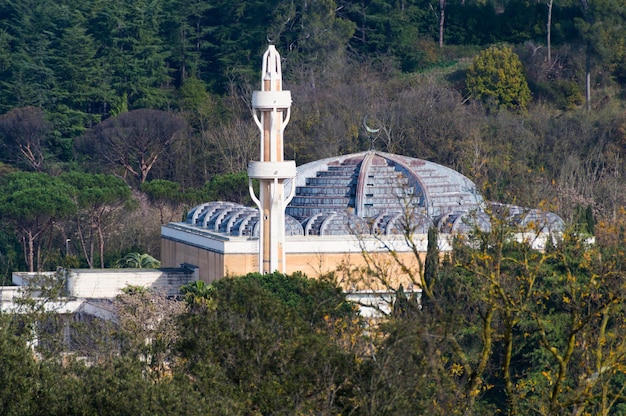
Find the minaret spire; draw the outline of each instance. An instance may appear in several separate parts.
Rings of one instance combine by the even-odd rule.
[[[260,160],[249,162],[248,170],[250,195],[260,210],[259,271],[263,273],[270,273],[277,270],[284,273],[286,269],[284,246],[285,236],[285,209],[295,193],[295,186],[291,185],[291,194],[285,198],[284,185],[285,180],[295,178],[296,174],[295,161],[284,161],[283,132],[290,118],[291,96],[290,91],[282,91],[282,76],[280,56],[273,45],[269,46],[263,57],[261,91],[254,91],[252,96],[253,118],[260,131]],[[252,185],[253,178],[259,180],[260,188],[258,198],[255,194]]]

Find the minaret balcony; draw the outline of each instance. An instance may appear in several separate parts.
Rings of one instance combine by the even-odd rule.
[[[252,107],[255,109],[260,110],[287,109],[291,107],[292,100],[291,99],[291,92],[287,90],[283,91],[254,91],[252,98]]]
[[[254,161],[250,161],[248,167],[248,176],[253,179],[265,180],[282,179],[292,179],[296,177],[296,166],[295,161],[268,162]]]

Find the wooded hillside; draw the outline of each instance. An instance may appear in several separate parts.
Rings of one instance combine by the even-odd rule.
[[[590,209],[595,220],[614,219],[625,199],[622,157],[626,143],[626,116],[623,103],[626,80],[626,7],[621,0],[540,0],[264,1],[202,1],[188,0],[89,1],[13,0],[0,3],[0,171],[7,187],[6,173],[24,177],[38,172],[63,181],[61,173],[70,171],[94,181],[89,175],[114,175],[129,185],[134,195],[99,208],[87,205],[75,180],[71,208],[36,217],[45,228],[2,207],[14,203],[16,189],[3,188],[1,203],[0,270],[3,275],[17,268],[50,268],[71,253],[79,265],[111,264],[128,252],[140,251],[158,255],[158,230],[158,223],[180,218],[186,209],[208,197],[245,201],[245,169],[258,153],[258,133],[250,117],[250,92],[258,88],[261,56],[270,40],[282,55],[285,86],[293,92],[293,114],[286,132],[286,157],[302,163],[334,155],[374,148],[430,160],[456,169],[479,183],[488,199],[531,206],[544,203],[568,221],[580,221],[580,213]],[[373,136],[364,129],[363,120],[381,131]],[[42,232],[30,236],[24,221]]]
[[[87,319],[70,322],[44,305],[64,292],[65,279],[54,275],[19,303],[20,313],[0,313],[0,414],[227,415],[606,415],[626,413],[625,168],[622,160],[626,145],[626,3],[622,0],[247,0],[0,0],[0,275],[5,283],[12,270],[46,270],[65,267],[158,266],[160,224],[180,219],[193,204],[218,199],[248,203],[246,166],[258,153],[258,133],[250,114],[251,91],[258,89],[261,55],[271,40],[282,55],[285,86],[293,92],[293,113],[286,131],[286,157],[300,164],[325,157],[373,148],[434,161],[460,171],[478,184],[488,200],[553,210],[568,222],[567,232],[539,252],[511,237],[516,230],[494,216],[490,230],[475,230],[443,257],[437,250],[435,229],[431,229],[425,262],[410,275],[421,285],[421,298],[397,287],[390,314],[373,323],[364,322],[337,284],[337,276],[253,275],[185,286],[178,301],[139,287],[129,287],[108,305],[118,312],[118,322]],[[387,265],[369,262],[370,268],[345,267],[350,276],[386,279]]]

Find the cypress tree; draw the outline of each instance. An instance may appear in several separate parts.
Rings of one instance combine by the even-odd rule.
[[[424,267],[424,283],[429,289],[432,288],[434,282],[437,276],[439,265],[438,233],[436,227],[431,227],[428,232],[427,245],[427,250]]]

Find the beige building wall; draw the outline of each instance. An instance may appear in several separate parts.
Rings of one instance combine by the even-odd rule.
[[[420,265],[411,252],[397,253],[395,259],[387,252],[372,253],[368,252],[367,257],[362,253],[300,253],[287,255],[287,273],[289,274],[299,271],[304,273],[309,277],[314,278],[333,272],[344,289],[355,290],[384,290],[387,285],[397,288],[401,283],[405,288],[411,285],[417,285],[420,281]],[[401,263],[410,273],[402,271]],[[426,253],[421,256],[423,261]]]
[[[208,283],[225,276],[225,261],[224,254],[194,246],[181,242],[163,238],[161,241],[161,263],[162,267],[179,267],[183,264],[196,267],[199,269],[198,279]]]
[[[368,250],[366,255],[359,251],[345,252],[310,252],[286,253],[287,273],[301,272],[312,278],[333,272],[344,290],[384,290],[390,287],[396,288],[401,284],[406,288],[417,285],[420,280],[420,264],[411,252],[396,252],[395,259],[386,251],[378,251]],[[190,245],[184,242],[162,238],[162,267],[178,267],[182,264],[198,267],[198,278],[208,283],[227,276],[237,276],[259,271],[258,252],[241,253],[230,253],[231,246],[227,240],[223,242],[222,252]],[[326,241],[328,247],[332,246],[334,240]],[[317,239],[317,244],[321,243],[319,237],[312,237]]]
[[[257,253],[249,253],[245,254],[229,254],[224,257],[224,276],[238,276],[247,274],[253,272],[259,272],[259,259]]]

